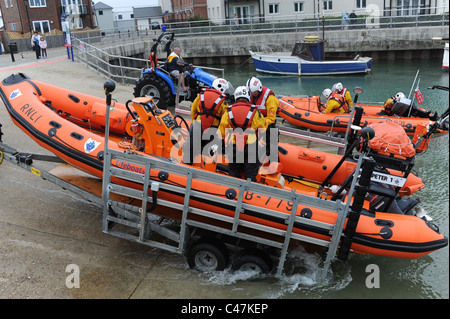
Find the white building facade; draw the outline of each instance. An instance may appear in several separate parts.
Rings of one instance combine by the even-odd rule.
[[[217,23],[221,23],[220,20],[232,18],[235,12],[240,19],[241,23],[245,23],[257,19],[263,18],[267,21],[280,19],[293,18],[317,18],[323,16],[340,16],[345,12],[349,14],[353,11],[358,15],[365,14],[376,11],[382,16],[414,15],[421,14],[440,14],[449,10],[449,0],[243,0],[207,0],[208,16],[211,21]]]

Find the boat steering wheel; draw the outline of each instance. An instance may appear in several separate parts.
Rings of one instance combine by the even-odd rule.
[[[186,121],[183,117],[179,115],[175,115],[174,118],[175,122],[177,127],[181,127],[181,123],[185,125],[185,126],[188,132],[190,128],[190,127]],[[181,121],[182,122],[179,124],[176,120],[176,119],[180,119]]]

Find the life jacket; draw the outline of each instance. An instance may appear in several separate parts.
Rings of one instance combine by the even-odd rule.
[[[218,111],[220,106],[226,99],[226,95],[221,93],[214,89],[204,89],[200,94],[200,100],[199,107],[200,111],[195,115],[195,119],[199,114],[200,116],[202,128],[202,132],[208,128],[212,126],[214,119],[222,119],[216,115]]]
[[[345,102],[344,98],[339,93],[335,92],[334,92],[330,95],[329,99],[332,99],[340,103],[339,108],[341,108],[342,107],[347,114],[349,112],[348,107],[348,106]]]
[[[256,100],[253,100],[253,102],[264,117],[268,116],[267,115],[266,103],[267,99],[271,94],[274,95],[274,92],[268,88],[266,87],[262,87],[262,90],[260,94]]]
[[[177,65],[178,60],[182,60],[183,59],[174,52],[170,52],[172,53],[168,56],[167,65],[169,73],[170,72],[175,70],[179,70],[179,68],[178,63]],[[176,58],[178,59],[174,62],[173,63],[174,58]]]
[[[341,93],[336,92],[342,97],[345,101],[345,95],[348,90],[345,88],[343,88],[341,92]]]
[[[382,108],[382,110],[386,112],[388,115],[392,115],[392,108],[394,104],[394,97],[392,97],[387,100]]]
[[[229,124],[235,130],[234,134],[236,142],[237,151],[241,152],[244,151],[244,148],[247,143],[248,133],[247,129],[251,128],[253,119],[257,111],[257,106],[251,104],[243,102],[237,102],[228,108]],[[235,131],[239,128],[240,130]]]

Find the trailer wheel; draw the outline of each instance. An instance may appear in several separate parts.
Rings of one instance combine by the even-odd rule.
[[[256,271],[260,274],[270,273],[273,265],[272,261],[269,256],[262,252],[258,251],[245,251],[245,250],[237,256],[233,261],[232,266],[231,266],[233,270],[237,270],[248,271],[246,270]]]
[[[221,270],[225,269],[228,263],[228,253],[226,249],[225,245],[218,241],[200,241],[192,246],[189,250],[187,257],[188,264],[191,269],[196,269],[203,272]]]

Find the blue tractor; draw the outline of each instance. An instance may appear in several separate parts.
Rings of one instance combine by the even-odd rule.
[[[144,69],[136,83],[134,90],[134,97],[146,96],[151,97],[160,109],[167,109],[167,107],[175,105],[175,99],[177,95],[178,79],[171,76],[167,70],[167,66],[165,62],[158,62],[156,57],[158,45],[165,43],[165,51],[168,57],[171,52],[170,46],[174,38],[174,32],[164,32],[155,40],[155,44],[152,46],[149,58],[152,66],[148,69]],[[189,76],[185,77],[186,85],[189,89],[185,93],[181,88],[179,94],[179,100],[193,101],[203,88],[210,88],[213,82],[217,77],[204,71],[200,67],[194,68],[190,64],[185,64],[185,70],[189,71]]]

